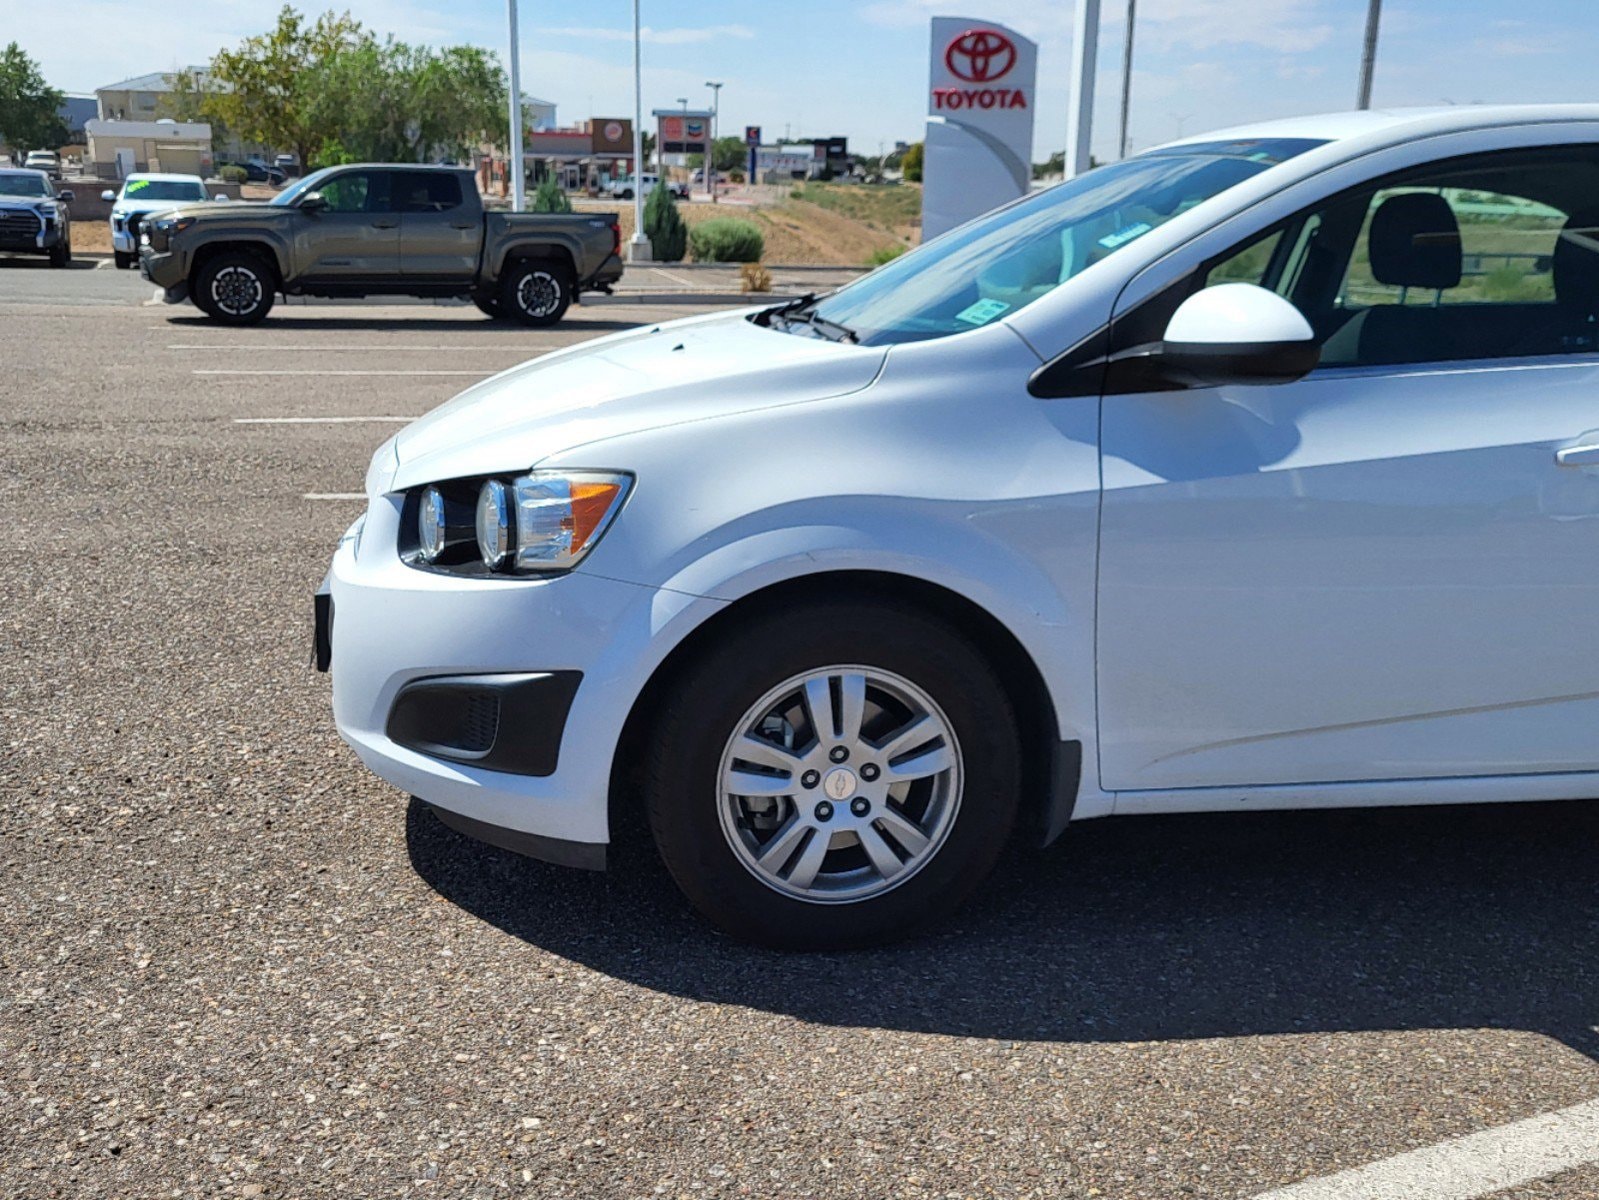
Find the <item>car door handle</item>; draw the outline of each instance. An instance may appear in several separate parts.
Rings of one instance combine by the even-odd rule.
[[[398,222],[391,220],[380,220],[372,222],[373,227],[379,229],[392,229],[398,227]]]
[[[1570,467],[1599,466],[1599,444],[1590,443],[1566,447],[1557,451],[1555,457],[1557,465]]]

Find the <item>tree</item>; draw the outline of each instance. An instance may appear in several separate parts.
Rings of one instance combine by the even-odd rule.
[[[54,149],[66,143],[69,132],[58,111],[64,101],[63,93],[48,86],[37,64],[13,41],[0,52],[0,138],[13,147],[24,149],[45,148]]]
[[[285,4],[272,31],[245,39],[236,49],[220,51],[212,61],[211,74],[218,86],[207,98],[205,107],[241,137],[272,146],[292,148],[301,163],[308,163],[326,141],[339,139],[344,125],[325,106],[316,104],[315,80],[335,55],[354,50],[374,39],[348,14],[323,13],[312,25],[294,8]]]
[[[735,137],[716,138],[712,145],[712,156],[715,168],[718,173],[725,173],[746,165],[748,158],[748,148],[742,139]],[[698,169],[704,165],[704,155],[700,154],[688,155],[687,164],[692,169]]]
[[[531,211],[535,213],[571,213],[572,206],[564,190],[554,175],[546,175],[535,190],[531,205]]]
[[[644,231],[651,243],[651,255],[655,261],[674,262],[683,260],[687,247],[687,228],[669,188],[665,186],[655,186],[648,195],[644,210]]]
[[[907,149],[902,160],[902,168],[906,182],[923,182],[924,143],[916,142]]]
[[[202,122],[211,125],[213,144],[229,140],[227,123],[211,102],[216,90],[202,71],[182,71],[166,76],[170,90],[160,96],[157,105],[160,116],[183,122]]]

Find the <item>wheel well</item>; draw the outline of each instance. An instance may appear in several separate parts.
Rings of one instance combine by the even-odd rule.
[[[539,246],[519,249],[514,247],[507,254],[500,272],[500,278],[504,278],[516,264],[527,261],[542,261],[554,263],[565,268],[569,277],[575,280],[576,276],[575,262],[571,253],[563,247],[555,246]]]
[[[231,251],[248,253],[260,259],[271,272],[275,291],[282,291],[282,278],[275,255],[269,247],[258,242],[238,241],[211,243],[201,247],[195,253],[190,272],[191,287],[197,280],[199,273],[208,262],[220,253]]]
[[[780,609],[814,600],[884,602],[940,618],[967,637],[990,660],[1017,713],[1022,753],[1022,827],[1042,839],[1056,822],[1051,799],[1070,805],[1074,794],[1055,797],[1056,788],[1068,784],[1075,793],[1075,778],[1060,779],[1059,728],[1054,705],[1037,664],[1012,632],[988,611],[964,596],[926,580],[885,572],[843,571],[815,574],[771,585],[729,604],[690,633],[657,668],[632,705],[615,752],[609,791],[609,821],[613,843],[644,830],[641,779],[633,772],[645,757],[642,751],[662,695],[669,691],[676,677],[713,641],[733,625]],[[1074,759],[1063,764],[1070,772]]]

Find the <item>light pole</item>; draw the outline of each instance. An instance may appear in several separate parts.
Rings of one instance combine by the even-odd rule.
[[[1126,158],[1129,151],[1129,121],[1136,7],[1136,0],[1127,0],[1126,26],[1122,62],[1119,158]]]
[[[1364,39],[1359,82],[1357,92],[1357,108],[1363,110],[1370,109],[1372,85],[1380,19],[1381,0],[1369,0],[1369,4]]]
[[[523,155],[523,132],[521,114],[518,24],[518,0],[508,0],[509,50],[509,83],[510,161],[508,165],[512,178],[512,207],[515,212],[526,211],[525,166]]]
[[[706,86],[712,90],[713,98],[709,139],[706,156],[706,179],[708,191],[714,203],[716,197],[714,178],[714,150],[719,110],[719,93],[724,84],[716,81],[707,81]]]
[[[1077,0],[1071,78],[1069,122],[1069,137],[1066,149],[1065,176],[1072,178],[1087,171],[1091,164],[1091,135],[1096,61],[1099,33],[1100,0]]]
[[[649,261],[652,257],[652,246],[643,229],[642,147],[643,143],[642,118],[641,50],[640,0],[633,0],[635,99],[635,116],[633,132],[633,181],[635,226],[629,247],[629,256],[632,261]]]

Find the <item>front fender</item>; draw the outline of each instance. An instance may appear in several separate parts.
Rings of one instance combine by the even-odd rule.
[[[243,228],[223,226],[215,228],[197,225],[173,241],[172,245],[181,245],[187,271],[191,270],[207,248],[221,245],[249,247],[269,253],[282,281],[289,282],[293,277],[290,239],[281,231],[256,227]]]

